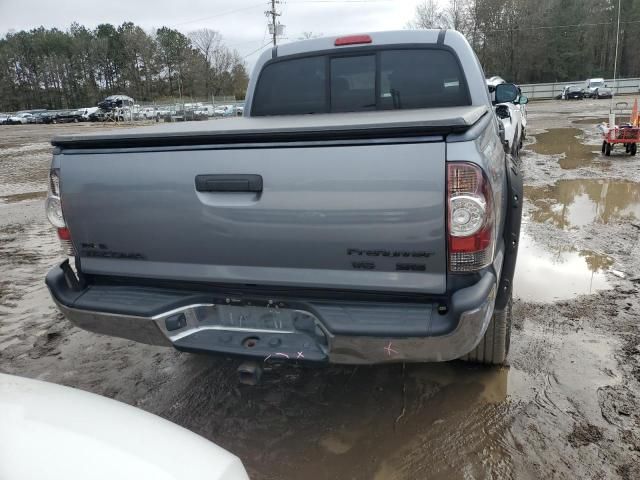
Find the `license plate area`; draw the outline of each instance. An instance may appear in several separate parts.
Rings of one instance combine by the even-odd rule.
[[[195,313],[199,326],[214,326],[226,329],[245,329],[263,331],[296,332],[296,325],[304,327],[307,322],[312,321],[314,317],[306,312],[286,308],[255,306],[218,305],[208,308],[198,308]]]
[[[234,332],[295,334],[304,334],[310,337],[316,342],[326,345],[327,341],[325,330],[316,316],[312,312],[291,308],[283,308],[273,304],[261,306],[242,304],[202,304],[185,307],[156,319],[159,327],[174,341],[200,331],[207,330],[218,330]]]

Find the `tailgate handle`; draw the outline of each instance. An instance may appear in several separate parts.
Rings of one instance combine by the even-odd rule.
[[[195,179],[196,190],[199,192],[262,192],[263,188],[263,180],[260,175],[242,174],[215,174],[211,175],[197,175]]]

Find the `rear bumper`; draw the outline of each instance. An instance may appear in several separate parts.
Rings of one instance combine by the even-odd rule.
[[[392,362],[424,362],[453,360],[466,354],[479,343],[489,323],[495,303],[496,280],[492,272],[486,271],[477,283],[453,293],[443,314],[441,304],[425,302],[417,303],[364,302],[360,301],[251,297],[232,295],[225,296],[224,292],[180,291],[157,288],[95,285],[81,288],[66,262],[48,272],[46,283],[57,306],[70,321],[82,329],[154,345],[173,346],[178,350],[250,357],[267,362],[292,361],[312,363],[365,364]]]

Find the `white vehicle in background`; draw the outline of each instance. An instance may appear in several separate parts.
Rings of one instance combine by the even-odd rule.
[[[138,114],[138,118],[144,120],[151,120],[155,119],[160,116],[160,114],[158,110],[154,107],[144,107],[139,110]]]
[[[234,114],[235,108],[233,105],[220,105],[214,109],[214,116],[220,116],[224,117],[231,116]]]
[[[496,114],[502,123],[505,131],[505,139],[508,143],[509,152],[514,156],[518,155],[526,135],[527,118],[526,105],[528,102],[528,98],[521,94],[512,102],[503,102],[495,98],[495,88],[498,84],[508,83],[498,75],[487,79],[487,85],[492,97],[492,100]]]
[[[100,110],[100,108],[98,107],[90,107],[86,108],[82,108],[77,111],[81,116],[84,122],[85,121],[90,121],[90,117],[93,113],[94,114]]]
[[[194,110],[194,114],[197,115],[205,116],[210,117],[214,116],[215,109],[213,105],[201,105]]]
[[[158,106],[156,109],[156,114],[161,118],[171,115],[172,111],[169,107],[163,106]]]
[[[249,480],[248,476],[239,458],[196,434],[159,417],[120,402],[72,388],[0,373],[0,480],[111,480],[115,479],[170,480],[201,478],[212,480]]]
[[[584,95],[589,98],[612,98],[613,94],[613,90],[606,85],[604,78],[592,78],[586,80],[585,85],[584,91]]]
[[[32,114],[27,112],[19,112],[15,114],[10,116],[9,117],[6,123],[15,125],[16,124],[20,124],[35,123],[35,119],[34,119]]]

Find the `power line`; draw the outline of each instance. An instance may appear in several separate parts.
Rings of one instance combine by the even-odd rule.
[[[583,23],[579,24],[559,25],[541,26],[529,27],[507,28],[502,29],[482,30],[484,33],[499,32],[520,31],[531,30],[552,29],[569,28],[586,27],[593,26],[612,25],[617,22],[601,22],[599,23]],[[634,20],[632,21],[620,22],[620,24],[629,24],[640,23],[640,20]]]
[[[268,46],[272,43],[271,39],[270,41],[263,45],[257,49],[248,54],[244,55],[242,58],[244,59],[258,52]]]
[[[257,3],[249,6],[220,13],[205,17],[203,17],[171,25],[173,27],[188,24],[220,17],[238,12],[244,11],[258,7],[262,6],[264,3]]]
[[[220,17],[238,12],[249,10],[263,5],[263,3],[256,3],[242,8],[231,10],[208,16],[194,19],[170,25],[170,27],[174,27]],[[299,0],[288,2],[287,3],[297,4],[310,3],[370,3],[391,2],[394,0]]]

